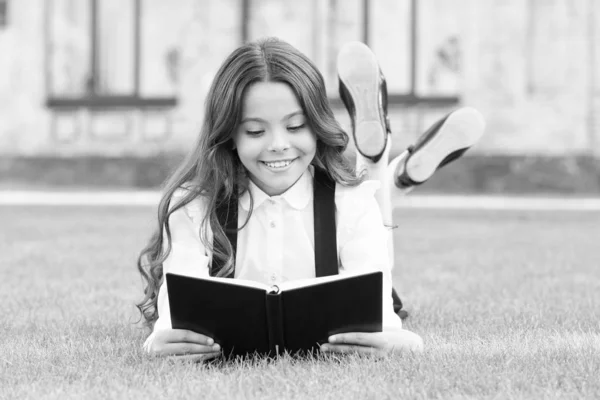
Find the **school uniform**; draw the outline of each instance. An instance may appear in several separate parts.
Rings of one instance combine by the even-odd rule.
[[[250,220],[237,234],[237,248],[234,278],[258,281],[267,284],[276,284],[288,281],[315,277],[315,254],[313,204],[313,184],[314,170],[311,166],[295,184],[282,195],[269,196],[251,182],[248,191],[241,196],[238,203],[238,226],[243,226],[249,213],[252,195],[253,208]],[[380,210],[374,194],[381,184],[377,181],[366,181],[357,186],[349,187],[336,184],[335,191],[337,253],[339,257],[339,274],[346,274],[383,271],[383,329],[403,327],[401,320],[393,309],[391,268],[388,250],[388,233],[382,222]],[[199,238],[200,224],[207,209],[202,198],[198,198],[173,213],[169,218],[173,249],[163,264],[163,276],[168,272],[195,277],[206,277],[210,275],[211,255]],[[167,289],[164,279],[159,291],[157,305],[159,317],[154,326],[154,331],[170,329],[171,325]],[[171,204],[176,204],[183,195],[185,189],[181,189],[174,194]],[[147,338],[144,347],[148,348],[154,334]],[[208,240],[212,240],[212,233],[209,229]]]

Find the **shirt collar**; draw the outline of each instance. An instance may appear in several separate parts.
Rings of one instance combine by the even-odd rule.
[[[248,211],[250,207],[250,195],[251,195],[254,203],[253,205],[255,209],[261,206],[266,201],[269,199],[283,199],[293,208],[299,210],[304,209],[312,198],[313,194],[313,185],[312,172],[308,168],[297,182],[285,192],[283,194],[276,196],[270,196],[264,192],[251,181],[249,184],[249,188],[240,198],[239,203],[244,210]]]

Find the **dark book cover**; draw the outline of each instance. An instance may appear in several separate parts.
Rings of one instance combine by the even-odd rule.
[[[194,278],[170,273],[166,273],[172,328],[191,330],[213,338],[222,348],[226,357],[251,354],[274,355],[284,352],[297,353],[316,351],[319,345],[326,342],[330,335],[348,332],[377,332],[382,330],[382,272],[373,272],[359,275],[342,275],[288,282],[275,286],[264,285],[260,283],[235,279],[219,278]]]

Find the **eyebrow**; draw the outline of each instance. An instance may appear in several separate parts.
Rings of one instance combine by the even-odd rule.
[[[267,121],[257,117],[246,117],[241,120],[240,123],[250,122],[252,121],[257,122],[261,122],[263,123]],[[299,115],[304,115],[304,111],[299,110],[288,114],[283,117],[282,120],[288,119],[294,116]]]

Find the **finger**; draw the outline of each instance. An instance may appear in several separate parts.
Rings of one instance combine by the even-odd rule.
[[[211,360],[222,355],[222,352],[215,352],[211,353],[198,354],[176,355],[172,355],[168,356],[168,361],[175,363],[197,363],[206,362]]]
[[[185,342],[188,343],[192,343],[210,346],[214,344],[214,340],[211,338],[202,334],[194,332],[190,330],[172,329],[170,334],[167,339],[167,342],[172,343],[181,343]]]
[[[329,343],[338,344],[342,344],[357,345],[361,346],[383,348],[386,344],[385,340],[379,332],[354,332],[350,333],[345,333],[329,336]]]
[[[328,353],[341,353],[345,354],[349,353],[371,355],[378,355],[382,354],[380,350],[376,348],[353,345],[329,344],[325,344],[321,346],[321,351]]]
[[[166,343],[161,346],[155,350],[155,353],[161,355],[178,355],[201,354],[220,353],[220,347],[217,343],[211,346],[200,345],[195,343],[184,343]]]

